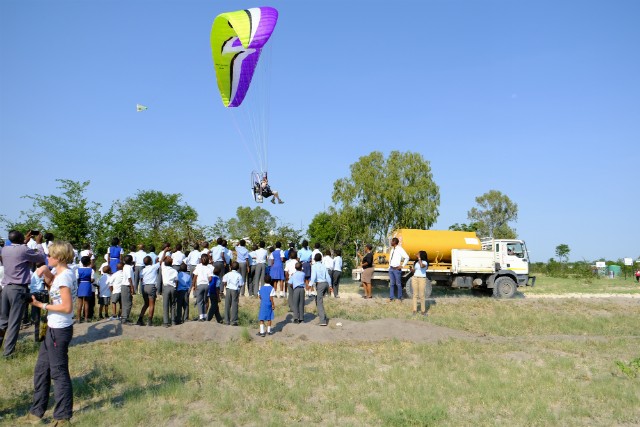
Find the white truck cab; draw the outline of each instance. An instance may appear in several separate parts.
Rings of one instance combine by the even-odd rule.
[[[496,270],[510,270],[514,272],[518,278],[519,285],[529,285],[533,286],[533,284],[526,283],[530,280],[535,281],[535,277],[529,277],[529,257],[524,240],[508,239],[489,239],[481,240],[483,250],[493,252],[496,265]]]

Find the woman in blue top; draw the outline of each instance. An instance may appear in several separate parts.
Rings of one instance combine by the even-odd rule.
[[[276,242],[276,249],[272,253],[272,258],[271,265],[269,274],[272,280],[274,290],[278,290],[278,285],[280,284],[283,291],[284,291],[284,287],[283,283],[285,276],[284,277],[283,258],[283,254],[281,250],[281,242]]]
[[[121,262],[122,254],[122,249],[119,245],[119,238],[115,237],[112,241],[108,251],[109,261],[108,261],[112,271],[114,272],[117,271],[117,263]]]
[[[425,288],[428,280],[426,274],[428,267],[428,254],[423,250],[418,252],[418,258],[414,265],[413,270],[414,273],[411,279],[411,283],[413,294],[413,315],[417,315],[417,307],[419,302],[421,309],[421,314],[426,316],[425,292]]]
[[[93,270],[90,266],[91,261],[89,256],[85,256],[81,258],[82,267],[78,268],[76,272],[78,282],[77,295],[77,317],[79,322],[82,322],[83,317],[82,314],[84,314],[84,321],[87,322],[89,313],[89,299],[93,293],[92,284],[94,280],[94,274]]]

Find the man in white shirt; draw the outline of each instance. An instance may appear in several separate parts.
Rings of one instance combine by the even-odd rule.
[[[312,265],[315,264],[315,255],[317,254],[321,254],[322,256],[322,253],[320,249],[320,243],[315,243],[314,248],[311,255],[311,263]]]
[[[402,293],[401,270],[405,267],[409,260],[409,257],[405,250],[399,245],[399,239],[394,237],[391,242],[391,250],[389,258],[390,297],[390,301],[392,301],[396,298],[401,301],[402,299]],[[397,288],[397,295],[394,297],[394,288]]]
[[[179,271],[180,266],[184,261],[186,257],[182,251],[181,252],[182,247],[183,246],[179,243],[175,245],[175,250],[172,254],[171,256],[172,260],[172,265],[176,272]]]
[[[171,250],[171,246],[169,243],[165,243],[164,242],[162,251],[159,253],[156,262],[161,263],[165,258],[166,257],[171,257],[172,255]],[[159,291],[160,295],[162,292],[162,276],[160,273],[157,277],[157,287]]]
[[[142,291],[140,283],[141,283],[141,272],[144,267],[144,259],[147,255],[144,249],[144,245],[139,243],[138,247],[138,251],[134,253],[133,257],[134,259],[134,277],[133,281],[134,289],[134,294]]]
[[[224,321],[226,325],[238,326],[238,310],[239,290],[244,284],[242,277],[238,272],[239,264],[234,261],[231,265],[231,271],[223,276],[222,280],[225,291],[225,310]]]
[[[240,268],[239,272],[243,278],[244,283],[248,283],[248,276],[250,269],[249,252],[246,246],[246,241],[243,239],[241,239],[236,247],[236,259],[239,264]],[[254,296],[253,288],[249,286],[246,287],[251,288],[246,290],[249,296]],[[240,293],[243,297],[245,293],[245,286],[243,286]]]
[[[85,243],[84,245],[83,243],[83,249],[79,254],[80,259],[85,256],[89,257],[91,261],[90,264],[92,268],[95,268],[95,256],[92,251],[91,249],[91,245],[89,243]],[[48,249],[45,251],[45,248],[46,244],[42,245],[43,249],[44,252],[48,254]]]
[[[255,295],[257,294],[259,289],[264,283],[265,274],[266,270],[266,265],[268,254],[267,250],[265,249],[265,245],[266,245],[264,241],[259,241],[259,248],[255,252],[255,262],[256,262],[254,270],[253,293]]]
[[[209,246],[209,242],[208,241],[204,241],[202,244],[202,247],[201,254],[209,254],[210,252]]]
[[[211,260],[213,264],[214,269],[219,267],[220,274],[219,278],[222,279],[222,277],[225,273],[226,266],[225,261],[226,261],[225,254],[225,249],[222,245],[224,239],[220,237],[216,240],[217,244],[211,251]]]
[[[222,245],[224,249],[225,269],[224,275],[225,274],[230,271],[230,267],[231,263],[233,260],[233,255],[232,251],[228,248],[228,243],[226,239],[222,241]]]
[[[161,268],[161,272],[163,283],[163,290],[162,294],[163,298],[163,326],[168,327],[173,324],[174,325],[178,324],[179,320],[177,316],[177,303],[176,296],[177,298],[176,290],[177,286],[178,272],[173,264],[173,260],[170,258],[166,258],[164,263]]]
[[[337,249],[335,251],[335,257],[333,258],[332,281],[332,285],[335,298],[339,298],[339,289],[340,279],[342,274],[343,262],[341,255],[341,250]]]
[[[195,268],[198,264],[200,262],[201,254],[199,245],[196,242],[193,246],[193,250],[189,252],[188,256],[186,257],[185,262],[187,265],[190,275],[192,275]]]

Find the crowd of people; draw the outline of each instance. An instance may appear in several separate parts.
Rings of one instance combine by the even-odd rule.
[[[259,336],[272,335],[276,298],[286,298],[295,325],[304,322],[305,298],[315,298],[320,326],[327,326],[328,322],[323,301],[326,294],[340,299],[339,290],[343,267],[343,262],[340,250],[322,252],[318,243],[312,250],[305,239],[299,249],[292,243],[283,251],[281,241],[267,249],[264,240],[248,249],[246,240],[240,240],[232,252],[225,239],[219,237],[211,248],[207,241],[196,244],[186,254],[181,244],[164,243],[158,255],[154,246],[134,245],[127,252],[115,237],[98,267],[97,258],[88,244],[79,251],[66,242],[54,241],[53,234],[30,231],[25,235],[13,229],[0,253],[0,344],[4,346],[4,358],[10,358],[14,354],[21,323],[29,319],[27,306],[32,305],[32,313],[46,312],[48,321],[34,371],[34,399],[26,421],[39,422],[47,409],[50,387],[53,380],[55,400],[54,421],[63,426],[72,416],[73,396],[68,366],[68,349],[73,333],[73,324],[105,319],[118,320],[125,325],[152,326],[157,297],[162,296],[163,310],[162,325],[168,327],[189,321],[213,321],[237,327],[239,297],[259,298]],[[393,238],[389,261],[390,301],[402,300],[401,272],[409,261],[409,256]],[[423,292],[428,265],[426,252],[421,251],[413,267],[414,315],[417,311],[417,301],[421,301],[422,314],[426,314]],[[361,258],[363,298],[372,298],[373,246],[367,245]],[[135,317],[133,304],[135,294],[141,294],[143,303]],[[190,316],[190,299],[195,298],[196,313]],[[218,305],[224,301],[222,311]]]
[[[105,318],[121,320],[126,326],[131,324],[152,326],[156,299],[162,294],[164,312],[162,322],[165,327],[181,324],[189,320],[210,321],[232,325],[238,325],[238,305],[240,297],[264,298],[263,286],[269,285],[271,298],[286,298],[296,320],[303,321],[303,314],[296,311],[298,293],[302,297],[316,297],[321,308],[321,299],[328,293],[339,299],[339,287],[343,264],[340,250],[321,252],[318,244],[312,251],[306,241],[302,242],[302,247],[297,251],[293,243],[284,251],[280,241],[268,249],[264,240],[250,249],[245,240],[240,240],[232,251],[224,238],[218,238],[210,249],[209,241],[194,245],[186,254],[181,244],[164,244],[159,254],[154,246],[145,247],[141,244],[129,248],[128,253],[114,237],[101,265],[97,269],[99,279],[93,274],[94,254],[81,254],[81,264],[77,269],[79,281],[77,311],[77,321],[82,322],[94,320],[96,300],[99,308],[97,320]],[[144,302],[137,317],[133,314],[133,297],[140,293]],[[190,318],[190,300],[194,296],[196,301],[197,317]],[[304,277],[301,283],[292,283],[298,266]],[[97,299],[91,288],[92,282],[98,290]],[[224,300],[223,311],[218,307]]]

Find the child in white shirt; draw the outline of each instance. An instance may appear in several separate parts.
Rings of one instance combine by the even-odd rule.
[[[122,302],[121,295],[122,289],[125,284],[125,279],[123,270],[124,264],[118,262],[118,271],[112,274],[109,278],[107,283],[109,287],[111,293],[112,315],[110,319],[111,320],[121,319],[122,307]],[[116,309],[119,304],[119,309],[116,313]]]
[[[109,284],[109,279],[111,276],[111,269],[109,265],[102,266],[101,272],[102,274],[99,280],[99,319],[104,319],[109,317],[108,313],[110,302],[111,292]]]

